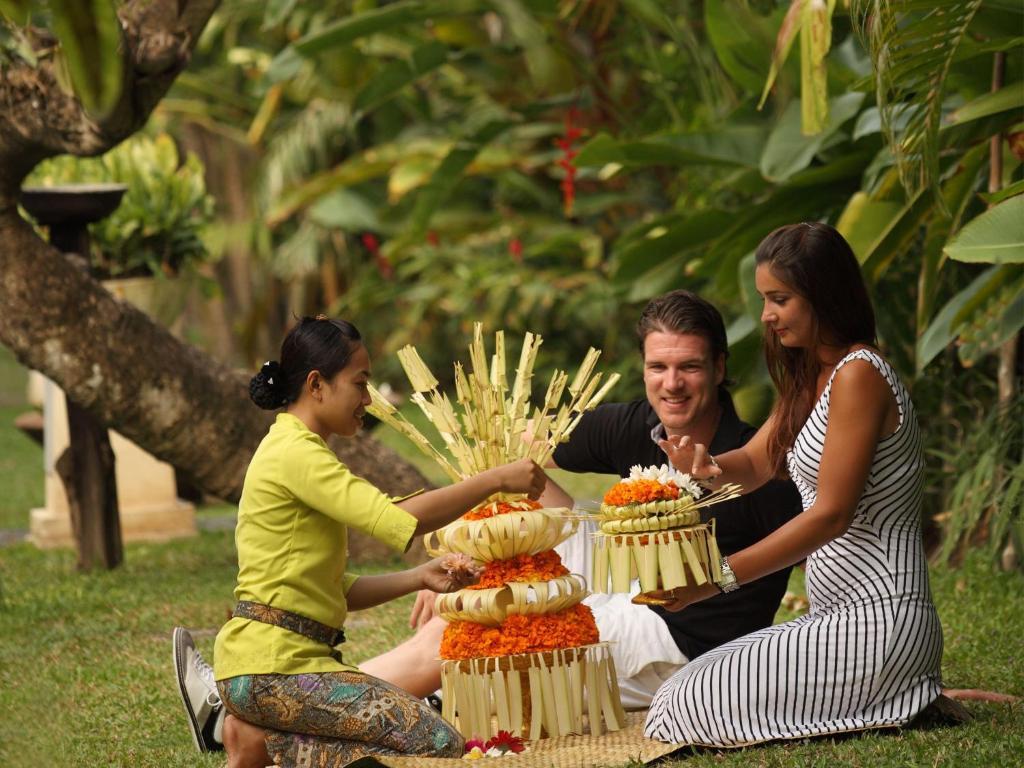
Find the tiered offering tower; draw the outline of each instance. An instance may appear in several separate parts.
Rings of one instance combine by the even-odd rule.
[[[530,739],[584,732],[584,715],[592,734],[621,728],[624,722],[614,666],[607,644],[601,643],[591,611],[580,602],[588,593],[582,576],[570,574],[552,548],[576,531],[578,521],[565,509],[544,509],[526,498],[498,495],[468,512],[462,519],[427,537],[427,550],[433,554],[458,551],[486,565],[479,584],[437,598],[437,612],[449,621],[441,646],[443,715],[467,737],[490,737],[500,729]],[[597,405],[619,377],[614,374],[600,387],[602,375],[593,373],[600,352],[590,349],[572,383],[561,370],[553,374],[542,405],[531,408],[530,385],[540,337],[527,333],[512,387],[507,384],[503,332],[496,333],[496,348],[489,365],[480,324],[475,324],[469,375],[458,362],[454,364],[459,414],[448,398],[437,391],[438,382],[411,346],[399,351],[399,358],[414,390],[412,397],[439,432],[452,459],[437,449],[373,388],[371,412],[409,438],[456,480],[526,456],[543,466],[558,443],[566,439],[584,412]],[[560,405],[564,392],[570,401]]]

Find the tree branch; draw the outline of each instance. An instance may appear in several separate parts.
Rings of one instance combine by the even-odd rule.
[[[0,271],[5,276],[0,288],[0,340],[13,350],[21,362],[57,381],[70,398],[159,458],[188,471],[206,491],[227,498],[237,498],[247,461],[270,421],[248,402],[245,378],[215,363],[198,350],[182,343],[136,308],[118,300],[51,246],[43,242],[15,212],[0,215]]]
[[[0,68],[0,275],[0,341],[14,352],[20,362],[49,376],[77,403],[157,457],[189,473],[205,492],[236,501],[240,493],[245,470],[271,419],[247,400],[247,376],[232,371],[177,339],[137,309],[117,299],[38,235],[16,210],[21,181],[41,159],[63,153],[84,156],[102,154],[140,128],[181,69],[219,0],[132,0],[119,7],[128,59],[126,81],[120,102],[103,122],[94,121],[74,98],[60,89],[51,58],[44,58],[37,68],[24,65]],[[347,444],[343,459],[353,470],[393,493],[407,493],[427,485],[422,474],[369,439]]]
[[[124,82],[121,98],[110,114],[98,122],[88,115],[76,99],[59,86],[52,54],[43,52],[36,68],[24,61],[0,68],[0,210],[14,206],[23,178],[43,159],[60,154],[87,156],[102,154],[142,127],[155,107],[188,61],[196,41],[220,0],[130,0],[117,9],[122,25],[126,62]]]

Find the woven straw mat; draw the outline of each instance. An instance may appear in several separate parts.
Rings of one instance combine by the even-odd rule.
[[[517,755],[511,755],[498,759],[485,759],[470,761],[454,758],[438,758],[407,756],[382,756],[366,757],[350,764],[349,768],[468,768],[472,766],[508,768],[593,768],[599,766],[621,766],[634,759],[647,764],[678,749],[683,745],[659,742],[643,737],[643,727],[646,711],[626,713],[626,728],[597,737],[586,734],[527,742],[527,750]]]

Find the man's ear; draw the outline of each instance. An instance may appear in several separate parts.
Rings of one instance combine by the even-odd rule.
[[[715,377],[716,385],[721,385],[725,379],[726,369],[726,355],[722,353],[716,358],[715,365]]]

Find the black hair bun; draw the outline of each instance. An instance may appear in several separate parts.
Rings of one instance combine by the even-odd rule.
[[[260,408],[266,410],[275,410],[285,405],[287,401],[285,386],[285,377],[278,362],[274,361],[267,361],[261,369],[250,381],[249,392],[251,400]]]

